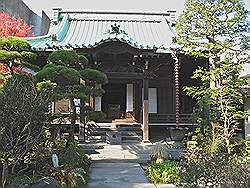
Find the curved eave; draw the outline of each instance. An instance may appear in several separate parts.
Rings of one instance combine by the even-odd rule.
[[[47,37],[41,38],[38,40],[28,40],[28,41],[31,45],[33,50],[40,51],[46,51],[62,49],[93,49],[98,47],[106,43],[115,42],[119,42],[124,43],[132,47],[133,48],[140,50],[154,50],[155,52],[160,51],[157,53],[170,53],[171,51],[166,47],[162,45],[160,46],[152,45],[154,46],[144,46],[140,44],[137,42],[126,40],[122,38],[113,38],[103,39],[93,45],[90,44],[86,46],[87,45],[81,44],[69,44],[71,43],[65,44],[53,44],[53,42],[51,40],[51,36]]]
[[[62,41],[66,35],[68,31],[69,25],[69,15],[65,14],[59,24],[51,23],[52,25],[47,35],[34,37],[27,37],[26,39],[29,43],[34,51],[42,51],[53,50],[56,46],[57,48],[57,43]]]

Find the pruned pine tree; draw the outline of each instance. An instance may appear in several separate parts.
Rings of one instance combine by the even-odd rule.
[[[9,37],[7,38],[0,38],[0,63],[3,63],[7,65],[9,70],[9,74],[10,76],[14,74],[14,68],[19,65],[30,68],[34,70],[38,70],[40,68],[39,67],[33,64],[33,63],[36,58],[37,57],[35,53],[29,51],[31,47],[27,41],[21,38],[13,37]]]
[[[100,96],[105,92],[101,87],[97,88],[94,86],[97,84],[101,85],[107,83],[107,76],[103,73],[99,71],[92,69],[86,69],[88,66],[88,59],[82,55],[78,55],[75,51],[71,50],[59,50],[51,53],[48,58],[49,63],[43,67],[43,69],[37,73],[36,77],[39,82],[38,86],[42,88],[43,87],[51,86],[51,83],[54,83],[53,95],[52,96],[52,101],[57,101],[63,99],[69,99],[70,102],[71,112],[67,117],[63,116],[63,118],[69,118],[71,122],[70,131],[70,136],[73,136],[76,122],[77,118],[84,119],[85,114],[84,109],[86,109],[85,102],[89,100],[89,96]],[[80,115],[77,114],[74,99],[80,99],[81,103],[80,107],[81,111]],[[88,110],[93,110],[92,108]]]

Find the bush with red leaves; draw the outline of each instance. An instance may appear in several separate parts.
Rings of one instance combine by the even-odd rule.
[[[32,31],[32,27],[30,26],[21,19],[14,17],[10,16],[9,14],[5,13],[1,12],[3,13],[0,13],[0,38],[4,38],[10,36],[25,37],[29,37],[34,36],[34,33]]]

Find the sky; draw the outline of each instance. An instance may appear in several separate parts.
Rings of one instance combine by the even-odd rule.
[[[59,7],[64,9],[83,10],[114,10],[137,11],[158,11],[160,12],[168,10],[176,10],[179,15],[184,7],[185,0],[23,0],[31,9],[39,15],[41,15],[41,11],[44,10],[51,19],[52,15],[52,8]],[[244,0],[245,3],[248,10],[250,10],[250,0]]]

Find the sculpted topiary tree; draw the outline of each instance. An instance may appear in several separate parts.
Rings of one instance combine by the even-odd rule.
[[[73,99],[80,99],[81,101],[80,109],[83,111],[85,102],[88,100],[88,96],[101,96],[104,92],[101,88],[97,89],[98,88],[93,87],[93,83],[104,84],[107,82],[107,78],[105,74],[99,71],[91,69],[84,69],[87,67],[88,61],[86,57],[82,55],[78,55],[75,51],[70,50],[58,50],[60,51],[55,51],[50,54],[48,59],[50,63],[45,66],[42,70],[37,73],[36,77],[40,83],[38,84],[42,87],[47,85],[48,81],[57,84],[54,88],[53,95],[53,101],[57,101],[63,99],[70,99],[71,113],[68,117],[71,121],[70,132],[70,136],[73,136],[75,127],[76,120],[78,116],[76,112],[76,107]],[[80,113],[80,115],[84,116],[84,113]],[[87,73],[89,72],[94,74]]]
[[[214,139],[217,134],[220,141],[219,145],[225,148],[229,154],[231,151],[231,140],[239,126],[239,120],[243,118],[244,114],[242,109],[244,94],[240,87],[245,83],[238,77],[241,70],[242,64],[246,61],[244,52],[249,46],[249,39],[245,34],[247,25],[245,21],[247,14],[246,10],[240,0],[187,0],[185,10],[179,18],[176,26],[177,34],[177,42],[185,53],[192,56],[202,57],[208,59],[208,63],[206,67],[200,68],[195,71],[193,78],[202,80],[202,85],[195,87],[188,87],[185,89],[190,96],[197,100],[197,103],[200,108],[196,111],[199,112],[198,119],[200,124],[205,122],[207,126],[202,125],[204,129],[209,131],[212,136],[211,140],[212,144],[216,144]],[[208,121],[204,121],[204,117],[206,117]]]
[[[30,49],[31,47],[27,41],[23,39],[15,37],[9,37],[7,38],[0,38],[0,63],[3,63],[8,66],[10,76],[14,74],[14,68],[19,65],[22,65],[29,68],[36,69],[36,70],[39,68],[31,63],[31,62],[35,60],[37,55],[32,52],[30,52]]]

